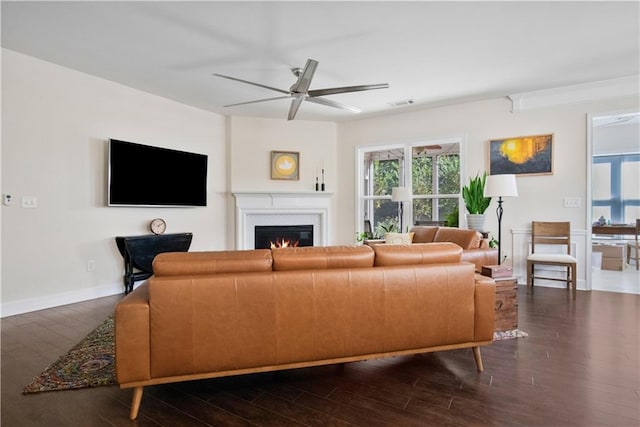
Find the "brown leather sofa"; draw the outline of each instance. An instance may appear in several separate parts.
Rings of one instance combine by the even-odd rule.
[[[414,226],[408,231],[414,233],[413,239],[413,243],[450,242],[457,244],[463,249],[462,261],[470,262],[475,264],[477,273],[481,271],[482,266],[498,264],[498,253],[497,248],[490,248],[480,232],[474,230],[449,227],[427,226]]]
[[[493,342],[495,283],[490,279],[476,280],[473,264],[461,262],[462,248],[451,243],[428,244],[333,247],[313,247],[260,250],[159,254],[154,261],[154,275],[118,303],[115,310],[115,346],[117,378],[121,388],[134,388],[130,419],[137,418],[144,386],[182,381],[356,361],[368,359],[472,347],[478,371],[483,370],[479,347]]]

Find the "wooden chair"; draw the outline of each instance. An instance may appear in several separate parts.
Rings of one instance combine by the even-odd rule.
[[[636,219],[635,232],[635,243],[630,243],[632,242],[627,243],[627,264],[630,264],[631,253],[633,248],[635,251],[635,258],[636,270],[640,270],[639,255],[640,249],[639,244],[639,240],[638,242],[640,231],[640,219]]]
[[[533,287],[534,283],[534,279],[541,279],[561,281],[566,282],[569,290],[573,287],[572,296],[575,300],[577,284],[576,277],[577,259],[571,255],[570,236],[570,222],[546,222],[532,221],[531,236],[531,253],[527,258],[527,285]],[[558,266],[566,268],[566,278],[548,277],[536,276],[534,270],[536,265]],[[563,253],[542,253],[540,245],[559,245],[565,248]]]

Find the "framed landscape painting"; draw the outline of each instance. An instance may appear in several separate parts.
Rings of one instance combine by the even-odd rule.
[[[539,135],[515,137],[492,140],[489,141],[489,171],[490,175],[506,174],[527,175],[553,174],[553,134],[546,134],[544,135]]]
[[[299,152],[271,151],[271,179],[290,180],[299,180]]]

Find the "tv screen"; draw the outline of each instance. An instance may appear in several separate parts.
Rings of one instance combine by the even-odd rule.
[[[109,142],[109,157],[108,202],[109,206],[206,206],[207,198],[207,165],[208,157],[205,155],[151,146],[112,139]]]

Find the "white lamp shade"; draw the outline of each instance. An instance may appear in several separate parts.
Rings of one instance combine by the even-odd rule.
[[[513,174],[502,174],[500,175],[491,175],[487,177],[484,193],[484,197],[517,197],[518,193],[515,175]]]
[[[412,199],[412,189],[408,187],[393,187],[392,189],[392,193],[391,197],[392,201],[396,202],[400,202],[409,201]]]

